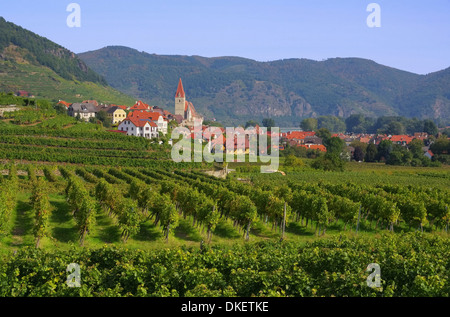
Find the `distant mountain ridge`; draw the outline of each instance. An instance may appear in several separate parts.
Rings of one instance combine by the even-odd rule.
[[[119,46],[109,46],[98,50],[77,54],[87,65],[103,76],[112,87],[140,99],[163,106],[169,110],[173,109],[173,97],[178,79],[182,77],[188,100],[193,102],[197,110],[208,119],[215,118],[224,123],[236,124],[251,119],[274,118],[279,126],[297,125],[301,118],[325,115],[334,115],[346,117],[354,113],[361,113],[368,116],[399,115],[410,117],[439,119],[448,121],[450,117],[450,68],[427,75],[420,75],[381,65],[370,60],[358,58],[334,58],[323,61],[293,58],[268,62],[261,62],[239,57],[219,57],[209,58],[198,56],[159,55],[140,52],[131,48]]]
[[[265,118],[272,117],[278,126],[297,126],[302,118],[326,115],[335,115],[346,117],[354,113],[361,113],[367,116],[398,115],[423,119],[430,118],[450,124],[450,68],[426,75],[419,75],[378,64],[370,60],[358,58],[334,58],[322,61],[294,58],[268,62],[261,62],[239,57],[219,57],[209,58],[198,56],[164,55],[151,54],[120,46],[110,46],[94,51],[76,54],[53,42],[0,17],[0,92],[25,90],[38,97],[56,100],[61,99],[71,102],[96,99],[100,102],[131,105],[138,99],[174,112],[174,96],[179,78],[182,78],[187,98],[206,119],[215,119],[227,125],[242,124],[249,120],[261,121]]]

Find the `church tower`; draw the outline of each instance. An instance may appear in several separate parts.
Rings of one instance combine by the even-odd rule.
[[[180,77],[177,90],[175,96],[175,115],[181,115],[184,119],[185,117],[185,113],[186,99],[185,94],[182,83],[181,79]]]

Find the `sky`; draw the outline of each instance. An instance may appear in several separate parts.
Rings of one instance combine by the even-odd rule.
[[[338,57],[355,57],[371,59],[380,64],[419,74],[426,74],[450,67],[450,0],[411,1],[399,0],[202,0],[130,0],[126,1],[102,0],[0,0],[0,16],[31,31],[47,38],[76,53],[90,51],[113,45],[122,45],[152,54],[171,55],[198,55],[206,57],[237,56],[263,61],[269,61],[291,58],[306,58],[318,61]],[[69,27],[67,19],[74,11],[66,11],[70,3],[78,3],[80,10],[80,27]],[[369,15],[379,12],[380,27],[369,27],[367,21]],[[372,3],[378,4],[380,10],[367,12],[367,6]]]

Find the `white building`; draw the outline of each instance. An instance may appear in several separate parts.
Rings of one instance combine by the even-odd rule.
[[[121,122],[118,127],[118,131],[126,131],[128,136],[129,135],[148,138],[157,138],[159,135],[158,129],[158,125],[153,121],[148,119],[127,118]]]
[[[168,133],[168,121],[163,114],[157,112],[137,110],[134,111],[129,113],[127,118],[129,118],[137,120],[149,120],[157,124],[158,128],[158,132],[160,132],[165,135]]]

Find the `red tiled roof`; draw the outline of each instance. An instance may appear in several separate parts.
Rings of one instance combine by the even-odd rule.
[[[57,103],[59,104],[63,104],[66,108],[70,107],[71,103],[66,102],[62,100],[61,100]]]
[[[123,120],[123,122],[128,121],[129,121],[135,125],[137,127],[141,127],[145,126],[145,125],[148,121],[137,118],[129,117],[127,117],[127,118]]]
[[[401,142],[405,141],[407,144],[411,142],[413,138],[407,135],[394,135],[391,137],[391,141],[394,142]]]
[[[192,102],[190,102],[186,101],[185,104],[185,113],[188,109],[191,111],[192,115],[192,117],[197,117],[197,113],[194,106],[193,106]]]
[[[315,132],[313,131],[295,131],[288,133],[286,136],[286,138],[291,140],[292,139],[305,139],[306,136],[314,136],[315,134]]]
[[[308,144],[303,144],[299,146],[309,149],[317,149],[323,152],[326,152],[326,147],[324,145]]]
[[[129,113],[127,117],[130,118],[145,119],[149,119],[155,121],[156,121],[162,116],[165,120],[165,118],[161,113],[157,112],[138,111],[133,111]]]
[[[369,143],[370,142],[370,138],[366,137],[360,137],[359,141],[363,143]]]
[[[177,98],[185,98],[185,94],[182,83],[181,79],[180,77],[177,89],[175,96]]]
[[[138,101],[137,103],[130,108],[130,110],[149,110],[150,108],[150,106],[149,105],[142,102],[143,101]]]

